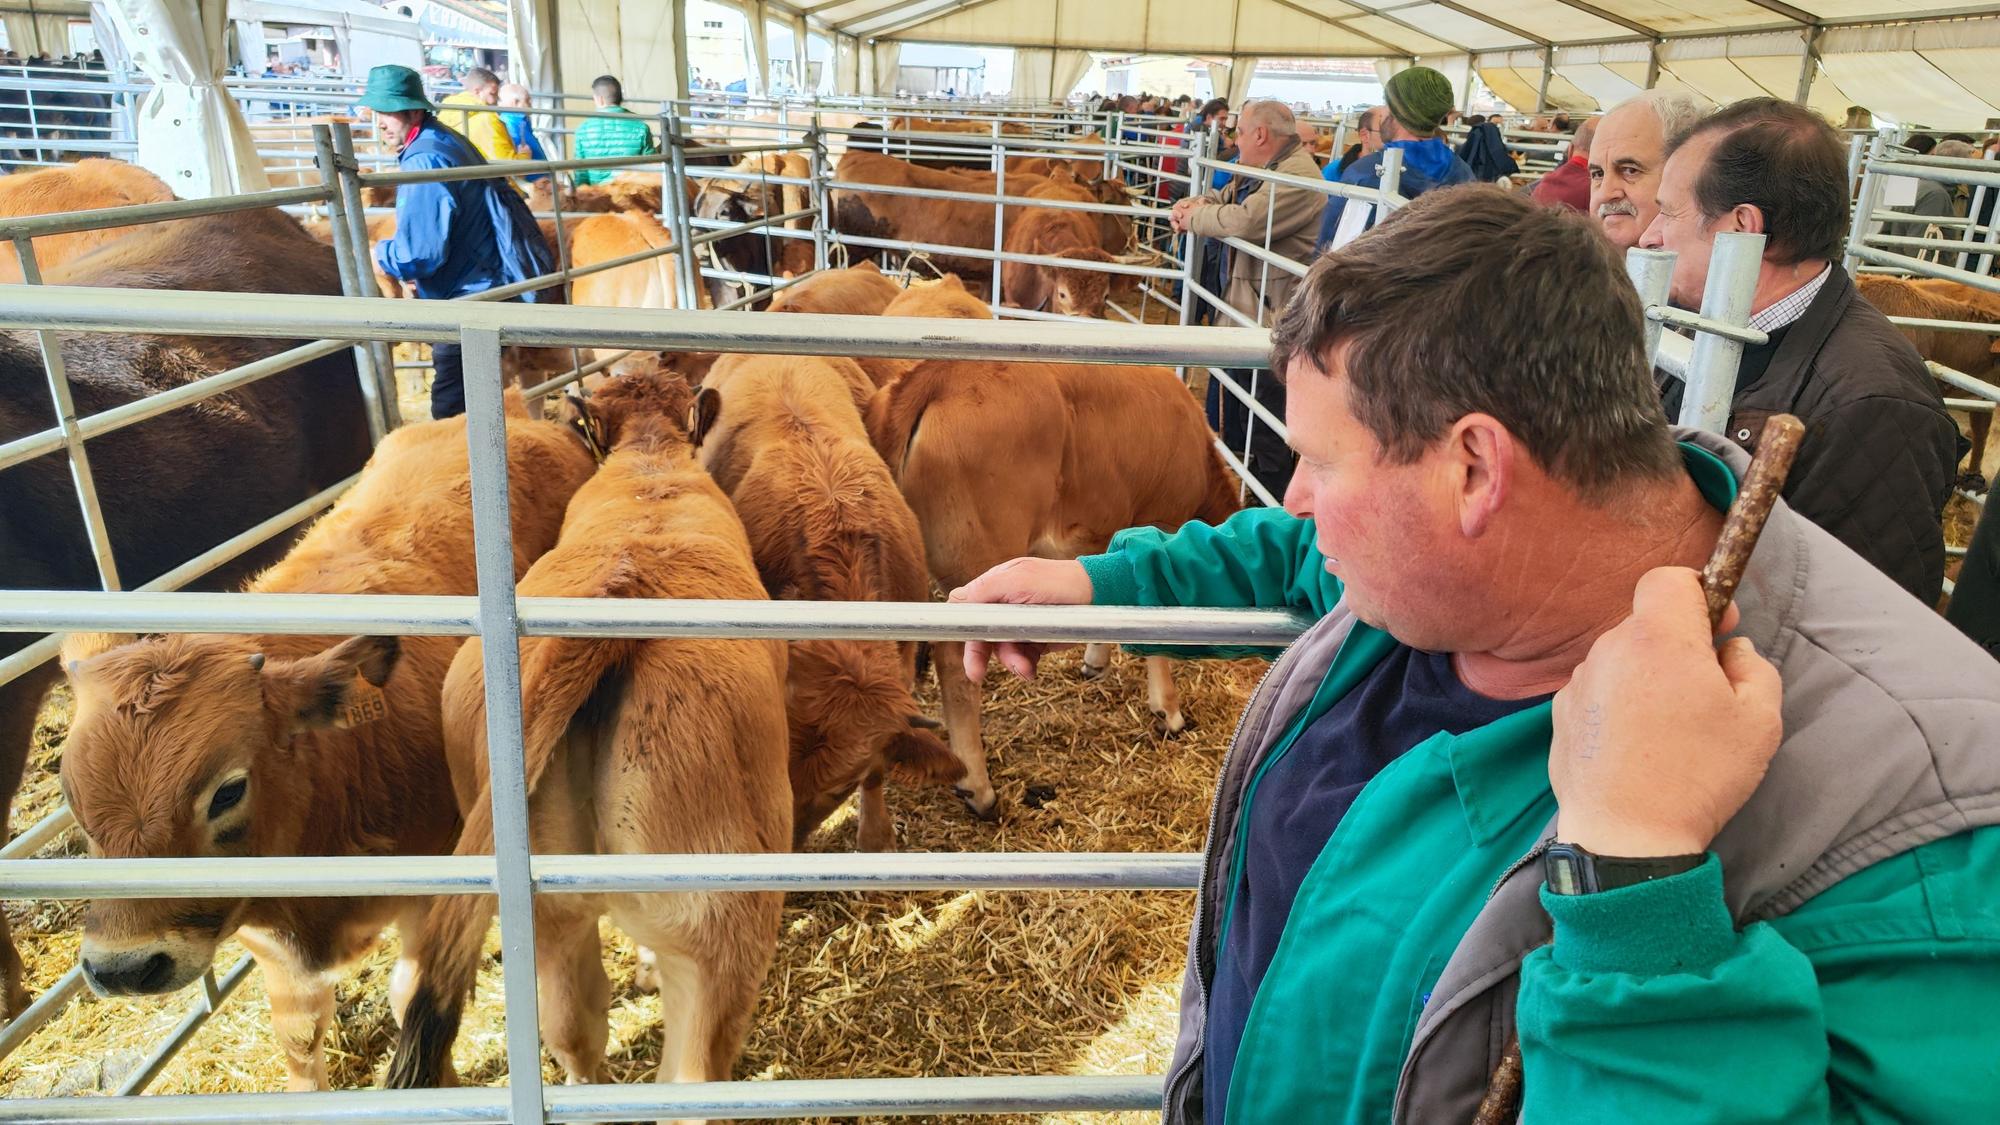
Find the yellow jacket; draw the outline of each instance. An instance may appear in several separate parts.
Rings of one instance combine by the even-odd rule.
[[[515,147],[501,115],[493,111],[471,112],[441,108],[437,114],[439,121],[464,136],[489,162],[522,158]],[[485,104],[471,93],[463,92],[442,99],[439,106],[468,106],[485,108]]]

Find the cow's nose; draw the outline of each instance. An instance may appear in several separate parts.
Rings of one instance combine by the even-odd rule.
[[[173,975],[174,963],[171,957],[162,951],[149,954],[140,951],[84,958],[83,969],[87,980],[98,991],[106,995],[155,993],[165,990]]]

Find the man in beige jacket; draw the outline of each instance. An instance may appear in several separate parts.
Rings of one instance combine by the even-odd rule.
[[[1290,272],[1218,241],[1225,238],[1241,239],[1302,264],[1310,263],[1327,195],[1308,187],[1239,174],[1220,187],[1177,202],[1170,215],[1173,228],[1216,240],[1206,246],[1206,253],[1222,254],[1228,283],[1224,299],[1244,320],[1226,316],[1220,323],[1272,324],[1284,308],[1297,278]],[[1246,103],[1238,115],[1238,163],[1247,168],[1262,168],[1302,180],[1319,181],[1321,170],[1299,138],[1296,117],[1282,101],[1256,100]],[[1281,434],[1260,419],[1253,424],[1249,407],[1213,380],[1208,391],[1209,416],[1235,457],[1245,456],[1247,430],[1248,469],[1274,497],[1282,495],[1295,459]],[[1231,373],[1236,381],[1276,418],[1284,417],[1284,388],[1276,379],[1246,370]]]

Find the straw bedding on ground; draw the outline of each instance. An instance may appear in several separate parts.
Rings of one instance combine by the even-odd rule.
[[[1160,1073],[1171,1048],[1190,899],[1184,892],[794,894],[787,899],[778,951],[737,1076],[758,1079],[931,1075]],[[1140,661],[1122,655],[1099,681],[1080,680],[1075,654],[1062,654],[1034,684],[994,675],[986,713],[987,744],[1006,810],[1000,825],[975,823],[945,790],[890,790],[903,851],[1198,851],[1220,753],[1263,662],[1193,662],[1177,665],[1187,714],[1198,726],[1175,742],[1152,736]],[[76,1094],[111,1090],[196,1000],[192,993],[170,998],[77,1002],[0,1066],[0,1096]],[[153,1084],[156,1093],[276,1090],[284,1085],[260,979],[255,973]],[[386,945],[343,979],[329,1060],[336,1085],[349,1088],[378,1083],[395,1037],[386,1002],[393,946]],[[633,990],[634,949],[606,922],[606,957],[613,983],[611,1067],[617,1082],[649,1082],[658,1063],[657,997]],[[489,934],[487,960],[455,1059],[467,1083],[493,1083],[506,1073],[496,940]],[[8,903],[36,991],[74,964],[79,912],[74,904]],[[15,823],[24,826],[57,803],[54,770],[68,716],[66,699],[57,698],[48,711]],[[813,850],[851,849],[854,825],[843,815],[814,838]],[[233,944],[224,949],[218,971],[241,955]]]

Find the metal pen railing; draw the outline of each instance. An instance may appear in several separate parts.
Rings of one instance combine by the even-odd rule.
[[[1289,615],[1255,611],[1168,612],[917,604],[824,605],[515,598],[499,360],[503,343],[699,350],[723,337],[738,351],[1045,359],[1054,354],[1103,362],[1151,362],[1189,355],[1240,366],[1261,363],[1263,334],[1165,328],[1139,335],[1110,326],[1050,325],[1029,339],[994,321],[881,321],[860,341],[849,318],[612,309],[496,309],[490,304],[280,296],[251,304],[215,293],[0,288],[0,325],[38,325],[53,331],[151,331],[189,334],[462,341],[466,363],[477,598],[0,593],[0,630],[95,628],[97,622],[153,631],[476,633],[486,639],[489,775],[493,780],[495,857],[225,860],[196,869],[174,861],[0,860],[0,884],[11,894],[100,898],[214,893],[307,895],[493,892],[500,900],[510,1082],[506,1090],[391,1092],[155,1099],[138,1108],[91,1099],[30,1099],[9,1103],[13,1120],[240,1120],[273,1113],[286,1120],[595,1120],[610,1105],[622,1116],[805,1116],[829,1113],[1133,1108],[1157,1096],[1159,1078],[895,1079],[625,1087],[569,1087],[548,1099],[541,1084],[531,908],[534,893],[588,893],[615,886],[630,890],[870,889],[946,886],[1130,889],[1192,886],[1192,856],[530,856],[520,723],[519,637],[545,631],[572,635],[1075,638],[1246,643],[1279,643],[1305,624]]]

